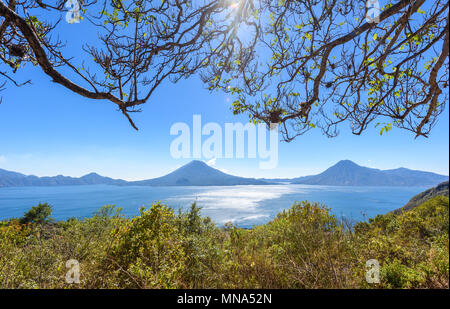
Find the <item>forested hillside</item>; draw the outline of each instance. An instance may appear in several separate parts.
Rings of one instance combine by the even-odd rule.
[[[400,209],[394,210],[396,211],[393,212],[398,213],[402,211],[406,211],[414,208],[420,205],[426,201],[436,196],[449,196],[449,182],[447,181],[436,186],[418,194],[411,198],[409,202]]]

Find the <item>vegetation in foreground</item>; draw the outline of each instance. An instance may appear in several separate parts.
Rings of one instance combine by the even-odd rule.
[[[104,206],[91,218],[55,222],[50,218],[51,208],[47,203],[36,206],[21,218],[0,222],[0,288],[7,288],[449,288],[449,198],[438,196],[413,209],[395,214],[380,215],[350,227],[335,218],[324,205],[306,202],[296,203],[269,223],[247,230],[228,225],[223,228],[216,227],[209,218],[202,217],[199,209],[194,203],[188,212],[176,212],[159,202],[148,209],[141,208],[139,215],[129,219],[122,216],[119,209],[112,206]],[[366,283],[366,261],[370,259],[377,259],[381,265],[379,285]],[[79,260],[81,273],[79,284],[66,284],[66,262],[71,259]]]

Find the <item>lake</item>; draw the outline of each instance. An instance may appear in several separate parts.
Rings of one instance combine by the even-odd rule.
[[[379,214],[384,214],[400,207],[407,203],[412,196],[427,189],[423,187],[348,187],[281,184],[261,186],[254,185],[236,186],[176,187],[114,186],[104,185],[72,186],[32,187],[16,187],[0,188],[0,220],[10,218],[22,216],[25,211],[41,202],[46,202],[53,206],[53,217],[58,220],[74,217],[81,218],[90,216],[103,205],[113,204],[123,208],[123,213],[128,216],[137,215],[139,206],[151,206],[153,201],[162,201],[175,209],[181,208],[187,209],[192,202],[197,201],[198,205],[202,207],[202,214],[211,217],[219,226],[230,221],[241,227],[249,227],[267,222],[274,218],[277,213],[288,208],[296,201],[306,200],[319,202],[327,205],[335,215],[358,221],[364,220]]]

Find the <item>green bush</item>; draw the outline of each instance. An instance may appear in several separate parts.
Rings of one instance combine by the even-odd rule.
[[[33,207],[27,212],[19,220],[21,224],[34,223],[42,224],[51,220],[50,216],[52,212],[52,208],[49,204],[45,203],[39,203],[38,206]]]

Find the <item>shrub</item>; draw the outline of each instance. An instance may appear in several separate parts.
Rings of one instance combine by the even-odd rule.
[[[273,221],[250,229],[241,229],[231,224],[219,229],[209,218],[201,217],[201,209],[194,203],[188,211],[175,214],[172,209],[161,203],[154,203],[150,209],[141,208],[139,214],[131,219],[121,216],[120,208],[105,206],[90,218],[80,219],[73,218],[50,224],[51,207],[47,204],[40,204],[29,211],[19,220],[2,221],[0,225],[0,288],[449,288],[449,197],[436,197],[415,208],[396,214],[380,215],[349,228],[335,218],[324,205],[307,202],[296,203],[289,209],[280,213]],[[66,262],[75,258],[81,266],[81,285],[69,285],[65,282]],[[376,285],[365,282],[365,262],[370,259],[377,259],[380,264],[381,282]]]
[[[182,240],[177,232],[176,218],[172,209],[160,203],[154,203],[150,209],[146,210],[143,208],[140,209],[140,215],[131,219],[121,226],[115,232],[115,242],[109,259],[112,264],[112,268],[120,270],[119,278],[123,287],[142,288],[174,288],[178,285],[184,262],[184,253],[182,247]]]
[[[37,206],[33,207],[27,212],[19,220],[21,224],[34,223],[41,224],[47,222],[51,220],[50,216],[52,212],[52,208],[49,204],[45,203],[39,203]]]

